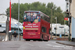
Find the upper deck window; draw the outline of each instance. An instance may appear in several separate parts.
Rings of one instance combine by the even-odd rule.
[[[28,22],[33,21],[34,23],[34,20],[38,19],[38,21],[40,21],[40,17],[39,13],[33,12],[26,12],[24,15],[24,21],[30,21]]]
[[[49,16],[46,15],[42,13],[40,14],[41,18],[42,19],[48,22],[50,22],[50,20]]]

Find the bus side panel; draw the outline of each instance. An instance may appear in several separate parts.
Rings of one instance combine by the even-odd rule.
[[[41,36],[40,34],[41,38],[43,35],[43,39],[46,40],[50,40],[50,36],[49,31],[50,27],[50,23],[46,22],[45,20],[41,19],[41,23],[40,30],[41,28],[40,32],[41,30]],[[42,27],[45,27],[46,28],[46,32],[42,32]]]

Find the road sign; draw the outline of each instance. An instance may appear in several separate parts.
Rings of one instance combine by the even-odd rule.
[[[67,21],[70,19],[66,17],[66,18],[63,19]]]

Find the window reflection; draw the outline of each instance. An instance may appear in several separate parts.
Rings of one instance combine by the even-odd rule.
[[[38,13],[25,13],[24,16],[24,21],[29,21],[30,23],[30,21],[34,22],[35,19],[39,19],[37,20],[40,21],[40,15],[39,17]]]

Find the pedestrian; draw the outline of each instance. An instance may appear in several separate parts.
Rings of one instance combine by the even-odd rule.
[[[16,38],[18,34],[17,35],[16,31],[14,31],[13,36],[14,36],[14,40],[18,40]]]

